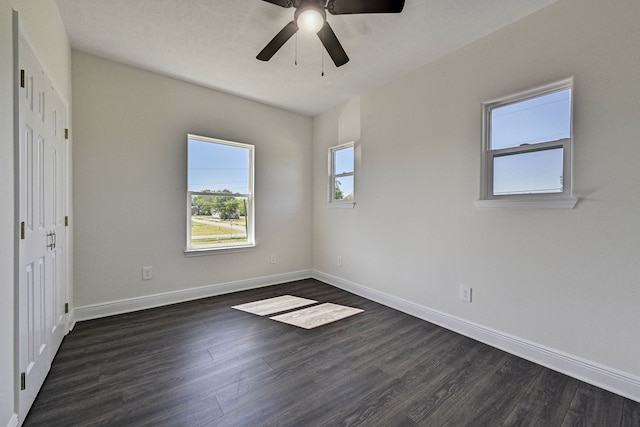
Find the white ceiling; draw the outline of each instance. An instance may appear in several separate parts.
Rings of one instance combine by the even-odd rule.
[[[294,65],[296,49],[296,35],[268,62],[258,61],[255,56],[293,16],[293,8],[287,9],[259,0],[56,0],[73,49],[86,52],[112,60],[307,115],[315,116],[372,88],[399,77],[557,1],[553,0],[406,0],[402,14],[328,15],[328,20],[350,58],[346,65],[336,68],[316,36],[299,33],[297,39],[298,66]],[[325,75],[321,75],[323,58]]]

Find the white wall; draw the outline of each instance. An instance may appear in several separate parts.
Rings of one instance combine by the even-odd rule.
[[[351,210],[326,208],[327,147],[340,143],[341,115],[349,106],[334,109],[314,119],[314,223],[313,227],[314,267],[318,273],[373,294],[390,296],[483,328],[551,349],[557,355],[568,355],[573,361],[586,360],[591,367],[603,366],[608,373],[618,372],[631,381],[630,393],[640,400],[640,342],[637,329],[640,322],[640,120],[639,71],[640,5],[637,1],[563,0],[420,70],[361,96],[360,125],[361,164],[357,174],[357,206]],[[482,102],[571,76],[575,76],[575,190],[581,201],[574,210],[479,210],[473,205],[479,194]],[[473,303],[465,303],[458,299],[458,284],[473,286]],[[337,266],[337,257],[342,256],[343,266]]]
[[[71,95],[71,51],[66,31],[55,2],[51,0],[42,1],[24,0],[12,0],[13,8],[19,12],[21,24],[39,54],[44,67],[55,87],[66,101],[70,101]]]
[[[14,333],[15,297],[15,280],[14,267],[16,254],[14,250],[15,236],[15,226],[18,222],[14,216],[14,141],[13,124],[14,120],[13,99],[13,33],[12,14],[13,8],[19,12],[21,27],[39,52],[42,60],[52,80],[65,99],[70,100],[70,51],[67,37],[54,1],[36,2],[25,0],[0,0],[0,195],[2,202],[0,206],[0,325],[0,398],[0,426],[9,425],[16,422],[16,380],[15,361],[16,343]]]
[[[75,279],[75,306],[79,311],[117,301],[182,291],[199,287],[248,281],[269,282],[269,277],[301,271],[307,276],[311,265],[311,151],[312,119],[236,97],[122,65],[82,53],[73,52],[74,147]],[[186,225],[186,133],[191,133],[255,145],[256,251],[187,258],[184,254]],[[153,266],[153,280],[142,282],[141,277],[142,266]],[[277,264],[270,264],[270,254],[277,254]]]

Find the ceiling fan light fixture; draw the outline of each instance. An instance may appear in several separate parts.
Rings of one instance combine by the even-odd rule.
[[[295,16],[296,25],[302,30],[308,33],[315,34],[321,30],[325,23],[326,15],[323,9],[319,9],[315,4],[310,4],[306,7],[301,7],[296,11]]]
[[[323,45],[336,66],[340,67],[348,62],[349,58],[326,18],[326,10],[333,15],[363,14],[372,13],[401,13],[404,7],[405,0],[262,0],[264,1],[285,8],[295,7],[294,19],[284,26],[256,57],[260,61],[269,61],[278,50],[295,34],[300,30],[317,35]]]

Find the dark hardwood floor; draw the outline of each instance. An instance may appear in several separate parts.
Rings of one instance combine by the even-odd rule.
[[[352,425],[375,426],[640,426],[640,404],[542,367],[460,335],[315,280],[307,280],[78,323],[64,341],[24,426],[331,426]],[[234,305],[286,294],[361,308],[366,312],[309,331],[230,308]]]

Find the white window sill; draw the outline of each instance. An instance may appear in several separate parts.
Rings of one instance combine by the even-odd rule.
[[[193,257],[214,255],[218,255],[234,253],[248,252],[256,250],[256,245],[247,245],[243,246],[234,246],[217,248],[195,249],[189,249],[184,251],[186,257]]]
[[[352,209],[356,206],[356,202],[329,202],[326,204],[327,208],[335,208],[348,209]]]
[[[573,209],[578,202],[578,198],[571,197],[569,198],[546,198],[506,199],[495,199],[479,200],[475,201],[476,208],[481,209],[526,209],[530,210],[539,209]]]

